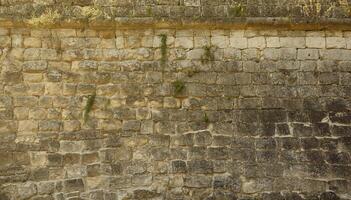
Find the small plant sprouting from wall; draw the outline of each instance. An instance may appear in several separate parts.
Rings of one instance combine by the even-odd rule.
[[[161,62],[162,66],[164,66],[167,60],[167,35],[163,34],[160,35],[161,41],[161,47],[160,45],[161,51]]]
[[[189,69],[188,69],[185,71],[188,77],[190,78],[194,76],[196,74],[200,72],[200,71],[196,69],[191,68]]]
[[[234,17],[243,17],[245,14],[245,7],[240,3],[236,3],[230,7],[229,8],[228,12],[229,16]]]
[[[91,94],[93,95],[89,95],[87,98],[87,101],[84,109],[83,114],[84,123],[86,123],[89,117],[89,114],[94,104],[95,100],[96,94]]]
[[[205,123],[209,123],[209,119],[206,113],[205,113],[203,117],[203,119]]]
[[[152,12],[151,6],[150,8],[149,6],[146,10],[147,17],[148,16],[152,16],[153,13]]]
[[[53,25],[54,24],[59,20],[61,16],[56,9],[54,12],[52,9],[48,9],[47,11],[38,17],[33,17],[29,20],[28,21],[29,24],[36,27],[47,26]]]
[[[202,57],[201,58],[201,63],[203,64],[207,64],[209,62],[214,60],[214,54],[213,50],[214,51],[212,47],[210,46],[206,46],[202,48],[204,48],[204,53]]]
[[[172,83],[174,90],[175,95],[177,95],[181,93],[185,88],[185,83],[183,81],[179,80],[176,81]]]

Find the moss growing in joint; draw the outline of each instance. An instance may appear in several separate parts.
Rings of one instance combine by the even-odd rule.
[[[87,101],[84,109],[83,114],[84,123],[86,123],[89,117],[89,114],[92,109],[93,106],[95,101],[96,94],[92,94],[94,95],[90,95],[87,97]]]
[[[214,61],[214,55],[213,48],[210,46],[206,46],[202,48],[204,48],[204,53],[202,57],[201,56],[201,60],[202,64],[205,64],[211,61]]]
[[[181,93],[185,88],[185,83],[183,81],[179,80],[176,81],[172,83],[174,90],[174,92],[176,95]]]
[[[161,47],[160,45],[161,51],[161,64],[164,66],[167,60],[167,35],[163,34],[160,35],[161,41]]]

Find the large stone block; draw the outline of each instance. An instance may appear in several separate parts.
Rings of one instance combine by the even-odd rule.
[[[212,186],[212,177],[201,175],[193,175],[189,176],[186,176],[184,179],[184,184],[186,187],[193,188],[207,188]]]

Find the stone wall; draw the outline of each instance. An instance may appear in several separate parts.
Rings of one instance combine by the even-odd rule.
[[[272,29],[256,30],[194,29],[131,29],[121,30],[8,28],[0,28],[0,200],[68,200],[89,199],[93,200],[138,199],[213,199],[267,200],[284,199],[288,200],[311,199],[331,200],[351,198],[351,31],[301,31]]]

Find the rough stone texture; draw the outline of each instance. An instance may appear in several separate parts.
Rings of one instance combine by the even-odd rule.
[[[351,34],[347,31],[323,31],[204,29],[130,29],[122,30],[7,28],[0,29],[0,200],[66,200],[91,199],[97,200],[132,199],[251,199],[307,199],[351,199]],[[224,8],[219,2],[212,6],[211,1],[181,1],[181,5],[195,9],[207,2],[211,9],[202,8],[202,12],[209,12]],[[121,12],[130,5],[130,1],[113,1]],[[95,93],[91,110],[85,122],[86,106]],[[81,0],[73,3],[85,5],[93,2]],[[159,1],[161,6],[168,5],[171,1]],[[26,1],[18,1],[18,5],[27,7]],[[9,1],[1,1],[2,6],[9,6]],[[95,1],[101,4],[112,1]],[[168,39],[162,43],[164,35]]]
[[[351,24],[350,16],[351,12],[350,4],[350,0],[157,0],[64,0],[60,1],[48,0],[2,0],[0,3],[0,22],[6,22],[3,24],[24,22],[30,24],[50,26],[64,24],[73,24],[78,21],[83,23],[82,28],[89,24],[94,25],[101,26],[103,21],[107,27],[115,23],[119,24],[142,26],[146,24],[152,24],[157,26],[157,22],[162,21],[163,25],[167,23],[185,24],[189,22],[231,23],[246,24],[256,23],[261,24],[281,24],[279,23],[294,25],[301,23],[308,23],[321,24],[325,23],[344,24]],[[24,42],[28,45],[34,47],[39,45],[38,42],[31,38],[27,38]],[[71,36],[72,32],[68,33],[57,33],[61,36]],[[8,39],[0,39],[0,43],[7,43]],[[16,38],[18,43],[22,38]]]

